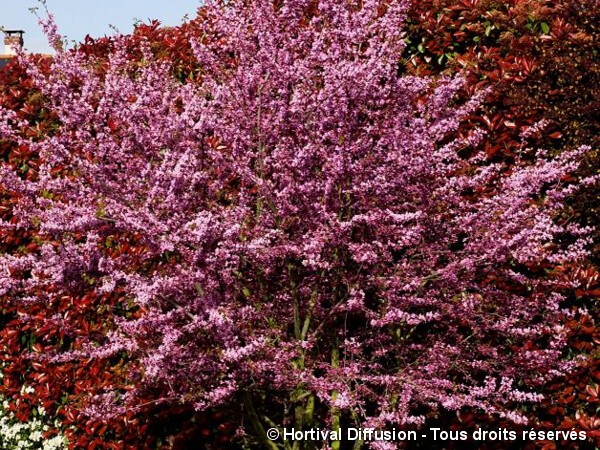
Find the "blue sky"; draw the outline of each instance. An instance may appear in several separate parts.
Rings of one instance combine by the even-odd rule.
[[[147,23],[149,19],[157,19],[165,25],[177,25],[181,23],[185,15],[193,18],[201,1],[197,0],[98,0],[93,1],[79,0],[46,0],[49,11],[54,14],[60,33],[69,40],[82,41],[86,34],[96,37],[113,34],[112,25],[124,33],[128,33],[133,29],[133,24],[137,19]],[[24,29],[25,48],[30,52],[51,53],[51,50],[37,22],[37,18],[28,10],[33,7],[38,7],[38,14],[43,14],[43,8],[37,0],[0,0],[0,25],[6,29]],[[4,52],[0,40],[0,53]]]

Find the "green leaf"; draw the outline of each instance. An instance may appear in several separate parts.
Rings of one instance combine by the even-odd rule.
[[[52,199],[54,198],[54,194],[46,190],[42,190],[40,195],[41,195],[42,198],[48,199]]]
[[[543,22],[540,25],[541,29],[544,34],[548,34],[550,30],[549,25],[547,23]]]

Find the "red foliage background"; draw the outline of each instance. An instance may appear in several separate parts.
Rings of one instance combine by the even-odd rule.
[[[468,79],[465,95],[487,86],[491,90],[479,114],[466,120],[460,132],[466,134],[477,125],[489,132],[482,144],[489,156],[509,160],[522,148],[522,133],[543,119],[547,126],[526,138],[528,146],[555,151],[588,143],[593,149],[581,173],[598,173],[598,116],[600,93],[600,67],[597,60],[599,0],[416,0],[408,12],[405,53],[399,56],[402,72],[432,76],[461,73]],[[124,376],[130,363],[125,356],[103,361],[69,361],[60,364],[34,360],[24,356],[30,351],[45,355],[64,348],[77,348],[79,335],[104,334],[113,326],[114,318],[137,313],[120,307],[118,291],[106,296],[97,294],[92,284],[68,297],[56,297],[51,304],[24,304],[2,299],[0,342],[0,355],[4,376],[2,389],[18,419],[27,420],[34,404],[40,403],[52,414],[56,414],[68,428],[72,448],[106,449],[183,448],[236,448],[232,434],[243,418],[238,411],[212,410],[200,415],[184,408],[168,410],[152,404],[150,392],[146,409],[117,418],[95,423],[79,413],[86,400],[112,385],[127,389]],[[599,247],[597,238],[590,261],[579,267],[564,267],[558,278],[566,282],[577,278],[585,288],[569,293],[568,305],[575,314],[564,324],[570,331],[569,354],[586,357],[580,368],[547,388],[545,401],[529,410],[534,428],[569,430],[574,427],[587,431],[590,445],[600,446],[600,420],[596,415],[600,404],[600,344],[598,300],[600,296]],[[199,34],[201,11],[196,19],[176,28],[162,28],[158,22],[137,26],[129,39],[131,60],[141,60],[140,45],[148,45],[156,56],[173,62],[173,76],[190,83],[200,74],[189,45],[190,39],[214,39]],[[0,71],[0,105],[16,111],[31,124],[25,132],[41,136],[52,133],[55,122],[21,66],[15,61]],[[482,417],[472,410],[456,416],[440,417],[432,425],[444,429],[515,428],[489,417]],[[0,140],[0,157],[25,178],[36,177],[37,156],[30,151]],[[44,238],[34,230],[20,231],[0,230],[0,251],[9,253],[34,251]],[[575,197],[564,218],[593,225],[598,215],[599,192],[590,190]],[[136,241],[136,236],[113,236],[110,242],[105,242],[106,251],[115,257],[127,253],[135,264],[157,264],[143,260],[144,250]],[[112,51],[112,39],[86,39],[79,50],[91,55],[106,55]],[[0,216],[10,220],[14,198],[0,189]],[[530,448],[581,448],[578,443],[542,442],[528,444]],[[69,323],[47,324],[55,311],[69,311]],[[20,394],[23,383],[36,389],[34,394]],[[46,57],[38,57],[39,66],[48,68]],[[489,444],[487,448],[506,448],[501,445]]]

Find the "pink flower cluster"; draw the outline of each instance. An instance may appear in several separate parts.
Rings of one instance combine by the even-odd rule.
[[[80,290],[88,279],[101,293],[124,287],[123,305],[133,300],[143,313],[137,320],[123,320],[107,345],[91,352],[91,356],[126,350],[142,367],[140,389],[159,386],[168,402],[192,404],[201,409],[267,391],[273,404],[314,406],[316,418],[326,423],[345,411],[362,424],[421,424],[429,410],[475,408],[518,420],[513,404],[538,399],[534,388],[569,365],[562,358],[563,331],[556,326],[562,298],[552,283],[533,270],[583,258],[589,231],[556,219],[573,187],[564,181],[587,149],[519,161],[510,168],[473,152],[471,143],[486,137],[450,140],[464,115],[474,112],[480,98],[459,102],[460,78],[429,79],[398,75],[405,2],[301,0],[277,2],[260,0],[203,7],[205,33],[218,39],[193,42],[198,65],[195,81],[184,84],[170,77],[168,64],[155,61],[148,50],[143,61],[132,62],[120,44],[107,60],[59,51],[47,76],[28,65],[59,124],[55,132],[38,139],[27,137],[8,111],[0,111],[0,137],[36,149],[42,160],[37,180],[27,182],[5,166],[0,170],[0,184],[21,196],[13,221],[0,223],[1,227],[37,228],[49,240],[37,254],[0,256],[1,294],[19,301],[52,285],[52,295]],[[150,267],[141,271],[127,255],[111,257],[104,244],[109,237],[128,233],[138,235]],[[126,398],[135,407],[135,391]]]

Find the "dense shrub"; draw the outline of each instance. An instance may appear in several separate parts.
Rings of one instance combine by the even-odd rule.
[[[597,112],[599,105],[600,67],[598,63],[598,1],[543,0],[498,2],[494,1],[425,0],[412,2],[409,14],[407,38],[408,45],[404,52],[407,72],[431,75],[462,72],[468,80],[465,91],[486,86],[491,87],[480,113],[462,123],[461,134],[474,127],[484,127],[489,135],[481,144],[489,155],[509,162],[522,145],[522,135],[526,132],[529,145],[543,147],[554,153],[586,143],[593,146],[577,176],[598,173],[599,159],[597,150],[599,125]],[[565,280],[575,280],[588,288],[569,293],[569,306],[575,315],[563,323],[569,330],[569,353],[586,357],[581,366],[556,383],[546,386],[544,405],[529,412],[531,417],[546,428],[559,427],[570,429],[574,424],[595,432],[597,446],[600,442],[600,423],[596,421],[596,400],[593,394],[600,372],[599,359],[593,343],[598,341],[598,309],[597,268],[600,243],[597,229],[590,263],[563,268]],[[599,195],[597,187],[583,191],[572,199],[563,213],[564,220],[573,220],[582,224],[597,225]],[[541,121],[545,124],[537,133],[528,133],[531,126]]]
[[[6,144],[42,157],[26,169],[8,158],[2,177],[9,206],[5,211],[5,232],[34,244],[14,246],[2,257],[4,293],[16,333],[10,361],[24,345],[47,356],[30,365],[46,375],[70,371],[75,395],[108,394],[89,411],[93,418],[84,425],[72,419],[87,440],[102,428],[106,413],[147,411],[178,405],[182,418],[192,409],[242,405],[255,427],[246,431],[261,439],[263,414],[279,424],[295,421],[298,427],[330,423],[415,426],[437,417],[440,410],[478,409],[514,421],[522,420],[522,404],[538,399],[537,393],[566,366],[561,351],[572,333],[557,326],[563,315],[561,268],[581,259],[584,229],[556,221],[570,190],[566,173],[575,169],[582,150],[566,151],[554,160],[532,152],[511,134],[509,161],[498,158],[474,127],[458,128],[475,106],[456,95],[470,85],[457,78],[424,79],[398,75],[398,56],[403,50],[402,4],[381,8],[376,1],[354,8],[333,2],[285,4],[258,3],[204,9],[202,19],[196,22],[184,64],[152,39],[117,38],[58,55],[48,71],[25,62],[52,128],[30,135],[31,124],[17,121],[10,111],[24,108],[8,106],[2,131]],[[127,431],[113,430],[95,443],[102,446]],[[135,430],[127,439],[135,446]]]

